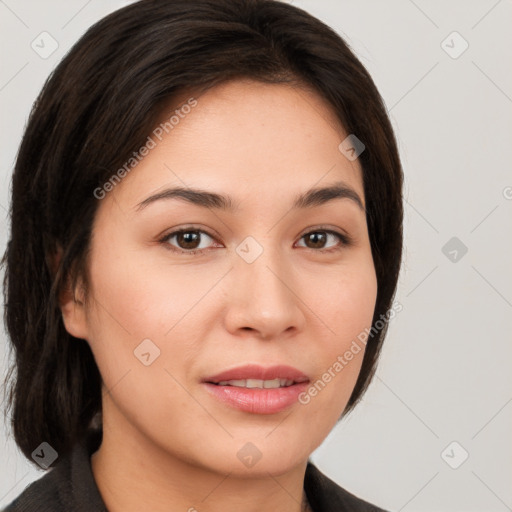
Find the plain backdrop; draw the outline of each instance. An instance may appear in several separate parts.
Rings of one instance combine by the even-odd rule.
[[[353,493],[392,511],[500,512],[512,509],[512,333],[512,68],[512,2],[503,0],[459,1],[393,0],[292,0],[295,4],[321,19],[343,36],[370,72],[385,101],[398,138],[405,175],[405,255],[396,299],[404,309],[392,320],[376,377],[362,403],[332,432],[311,458],[325,474]],[[1,45],[0,96],[2,132],[0,158],[0,249],[3,254],[8,236],[7,212],[13,163],[30,108],[49,73],[89,26],[106,14],[129,3],[115,0],[0,0],[0,33]],[[0,429],[0,508],[13,500],[31,482],[43,475],[18,452],[6,423]],[[5,375],[8,362],[4,329],[0,334],[0,374]],[[49,57],[32,48],[44,36],[48,52],[54,39],[59,46]]]

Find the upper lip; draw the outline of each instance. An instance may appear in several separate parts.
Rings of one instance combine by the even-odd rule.
[[[205,378],[202,382],[217,383],[222,381],[251,379],[262,380],[273,380],[277,378],[291,380],[295,382],[305,382],[310,380],[304,373],[293,367],[285,365],[277,365],[266,367],[255,364],[242,365]]]

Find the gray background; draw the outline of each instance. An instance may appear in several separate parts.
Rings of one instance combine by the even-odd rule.
[[[346,39],[373,77],[384,98],[397,135],[405,174],[405,255],[396,298],[404,308],[392,321],[377,375],[361,405],[331,433],[312,458],[323,472],[352,492],[392,511],[512,511],[512,379],[510,370],[512,351],[512,239],[512,137],[512,2],[503,0],[457,1],[395,0],[391,1],[293,0],[294,4],[322,19]],[[3,253],[7,237],[7,212],[11,172],[20,138],[32,103],[50,71],[90,25],[108,13],[130,2],[89,0],[56,1],[0,0],[0,29],[2,64],[0,72],[1,138],[0,249]],[[43,475],[22,458],[6,425],[2,424],[0,444],[0,507],[10,502],[32,481]],[[30,45],[45,30],[59,43],[56,52],[42,59]],[[0,332],[2,377],[8,363],[5,334]],[[52,42],[46,39],[46,52]]]

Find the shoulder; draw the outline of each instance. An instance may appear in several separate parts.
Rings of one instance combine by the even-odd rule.
[[[0,512],[68,512],[72,510],[76,512],[97,512],[106,510],[100,494],[93,477],[90,460],[90,456],[100,444],[102,436],[102,431],[89,430],[85,438],[74,446],[71,452],[62,456],[61,460],[53,467],[48,470],[46,474],[26,487],[22,493]]]
[[[309,503],[315,512],[386,512],[385,510],[374,505],[358,497],[341,487],[325,475],[312,463],[308,462],[304,483],[304,487]]]
[[[46,474],[26,487],[22,493],[17,497],[5,508],[0,512],[47,512],[54,511],[56,506],[59,502],[58,488],[59,478],[56,472],[57,468],[49,469]]]

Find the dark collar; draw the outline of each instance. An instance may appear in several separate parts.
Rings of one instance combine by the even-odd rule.
[[[41,478],[30,484],[3,512],[29,512],[41,510],[87,512],[108,512],[102,498],[93,476],[90,457],[100,446],[102,438],[102,429],[96,430],[90,429],[83,441],[75,446],[69,455],[65,456],[57,465]],[[304,487],[308,500],[314,512],[386,512],[382,509],[378,508],[348,492],[319,471],[317,467],[308,460],[305,476]]]

